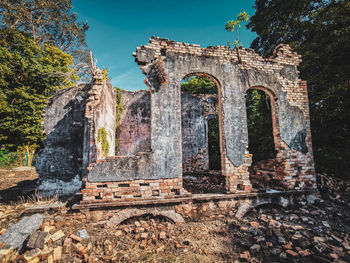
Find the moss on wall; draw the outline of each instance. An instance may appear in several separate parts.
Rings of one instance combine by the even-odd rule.
[[[116,124],[115,143],[115,152],[117,153],[119,149],[120,141],[119,142],[120,128],[120,122],[122,113],[124,110],[124,108],[122,104],[122,100],[121,89],[117,87],[114,87],[116,92]]]
[[[109,149],[109,144],[107,140],[107,133],[105,128],[103,127],[98,129],[98,142],[101,143],[103,157],[106,157],[108,155]]]

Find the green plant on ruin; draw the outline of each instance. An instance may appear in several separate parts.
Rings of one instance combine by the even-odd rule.
[[[193,94],[217,94],[218,92],[217,87],[214,82],[214,81],[207,77],[201,76],[190,76],[185,78],[181,84],[181,91],[185,91],[190,93]]]
[[[116,124],[115,143],[115,152],[117,153],[119,149],[120,142],[119,138],[120,134],[120,122],[122,113],[124,110],[124,108],[122,104],[122,100],[121,89],[117,87],[114,87],[114,88],[116,92]]]
[[[108,79],[108,71],[105,67],[102,71],[102,76],[101,78],[96,80],[96,81],[98,84],[102,84],[104,81]]]
[[[244,22],[248,22],[250,16],[244,11],[244,12],[239,13],[237,17],[237,20],[229,20],[225,26],[226,31],[230,32],[234,32],[236,33],[236,37],[233,43],[234,47],[238,47],[242,46],[242,42],[239,39],[239,30]]]
[[[106,157],[109,151],[109,144],[107,140],[107,133],[105,128],[103,127],[98,129],[98,142],[101,144],[103,157]]]

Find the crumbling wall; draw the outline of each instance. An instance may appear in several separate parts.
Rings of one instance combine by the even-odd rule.
[[[84,147],[83,166],[86,168],[98,159],[102,159],[108,156],[113,156],[115,153],[115,141],[116,119],[116,97],[115,92],[108,79],[101,81],[95,79],[91,89],[88,93],[88,101],[85,108],[85,115],[86,121],[84,129]],[[106,140],[108,143],[107,152],[103,153],[103,140],[98,138],[99,131],[104,130],[106,134]]]
[[[231,50],[224,46],[202,48],[198,45],[190,45],[186,43],[176,43],[167,39],[152,37],[148,45],[137,48],[134,56],[146,75],[146,82],[153,92],[152,98],[163,97],[162,104],[152,104],[152,108],[155,107],[164,114],[152,118],[152,128],[161,127],[161,133],[152,133],[152,140],[160,142],[157,147],[163,144],[167,149],[162,153],[155,155],[162,164],[167,161],[164,154],[178,149],[177,139],[171,136],[163,139],[164,135],[172,134],[181,128],[176,111],[180,107],[179,98],[180,83],[185,76],[197,74],[207,75],[219,83],[219,102],[221,108],[219,116],[222,135],[221,144],[223,173],[227,178],[226,182],[228,190],[232,191],[241,190],[251,190],[248,168],[251,164],[251,154],[247,151],[248,141],[245,98],[244,96],[247,89],[254,87],[262,87],[269,90],[276,95],[278,105],[279,135],[281,148],[277,156],[284,163],[286,175],[283,179],[292,187],[315,187],[315,183],[307,96],[305,86],[297,76],[297,67],[301,60],[300,56],[292,51],[289,46],[283,45],[277,46],[273,57],[265,59],[248,49]],[[174,167],[181,166],[180,160],[177,158],[170,160]],[[159,173],[165,173],[165,169],[158,169]],[[166,122],[169,118],[173,120],[172,124]],[[171,169],[171,175],[178,170]],[[295,185],[295,181],[299,181],[299,186]],[[168,149],[170,144],[173,149]],[[168,158],[173,158],[170,154]]]
[[[117,138],[118,142],[118,150],[116,153],[117,156],[129,155],[135,155],[140,152],[151,152],[151,104],[150,91],[142,90],[134,92],[122,90],[121,93],[122,104],[124,109],[122,113],[119,125],[120,126],[119,137]]]
[[[83,191],[83,203],[118,200],[129,201],[152,198],[157,199],[187,194],[182,187],[183,161],[203,147],[203,117],[206,118],[206,106],[201,108],[196,98],[189,107],[194,109],[192,123],[182,128],[181,95],[181,81],[185,77],[197,74],[211,78],[218,85],[218,107],[209,113],[218,116],[220,127],[220,141],[222,172],[226,179],[226,189],[231,192],[252,190],[248,170],[252,162],[252,155],[248,151],[248,137],[245,93],[250,88],[262,88],[272,93],[276,106],[273,118],[276,122],[274,132],[276,147],[278,151],[276,159],[281,171],[280,179],[286,187],[296,189],[315,188],[315,182],[306,84],[298,79],[297,67],[301,60],[300,56],[292,51],[288,45],[278,45],[272,58],[263,58],[248,49],[232,50],[224,46],[202,48],[198,45],[193,45],[152,37],[149,44],[137,48],[134,55],[143,72],[146,76],[145,83],[149,87],[150,101],[150,122],[150,149],[147,143],[147,131],[139,125],[142,112],[138,107],[134,115],[127,112],[134,109],[126,105],[127,110],[124,114],[124,120],[135,121],[136,126],[128,125],[127,130],[131,131],[131,135],[122,134],[121,153],[130,154],[104,158],[90,158],[87,179]],[[186,137],[196,137],[195,143],[182,152],[182,143],[186,141]],[[136,142],[141,137],[151,151],[135,153],[142,147]],[[144,103],[140,94],[133,97],[137,103]],[[94,111],[94,107],[88,105],[87,109]],[[96,137],[95,132],[90,140]],[[186,131],[191,126],[192,131]]]
[[[115,156],[115,141],[116,119],[116,96],[114,90],[109,82],[104,82],[101,88],[99,99],[94,106],[94,116],[95,136],[95,140],[97,139],[96,146],[97,144],[97,158],[99,159],[103,158],[107,156]],[[98,133],[100,129],[104,129],[107,134],[107,141],[109,146],[106,154],[106,156],[102,149],[102,141],[98,137]]]
[[[45,134],[47,135],[44,141],[44,147],[39,153],[36,162],[36,169],[40,177],[40,184],[39,189],[50,194],[68,194],[78,191],[81,185],[81,178],[83,154],[84,127],[85,123],[84,113],[88,95],[88,90],[92,87],[89,85],[79,85],[79,86],[61,90],[52,97],[45,108],[45,113],[43,125]]]

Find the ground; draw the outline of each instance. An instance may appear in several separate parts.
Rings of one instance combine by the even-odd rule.
[[[58,212],[47,214],[39,231],[49,232],[42,249],[29,249],[26,244],[17,256],[13,256],[14,262],[50,262],[50,255],[56,254],[57,258],[61,248],[60,259],[54,262],[336,262],[350,262],[350,214],[349,203],[338,194],[332,191],[325,200],[321,199],[313,205],[286,209],[279,207],[259,207],[252,210],[240,221],[234,218],[224,217],[220,220],[195,222],[188,222],[180,224],[174,224],[164,218],[147,216],[140,218],[132,218],[118,226],[112,225],[106,222],[98,223],[86,223],[82,220],[72,218],[69,213],[69,206],[73,202],[68,200],[67,205]],[[1,183],[0,226],[2,235],[13,224],[17,222],[25,210],[34,204],[47,203],[58,203],[57,198],[44,199],[32,194],[37,179],[34,170],[1,170]],[[30,199],[18,198],[25,188],[25,185],[29,186],[28,192]],[[77,236],[79,231],[84,229],[90,236],[84,240]],[[0,250],[5,247],[0,242]]]

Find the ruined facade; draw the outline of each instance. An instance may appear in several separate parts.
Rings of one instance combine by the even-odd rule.
[[[224,46],[202,48],[198,45],[193,45],[152,37],[147,45],[138,47],[133,56],[145,75],[145,82],[149,90],[135,92],[121,91],[121,96],[123,109],[117,124],[116,93],[107,80],[95,79],[90,84],[59,93],[52,100],[46,109],[45,130],[48,135],[45,148],[40,155],[36,166],[42,177],[43,189],[48,182],[72,182],[77,175],[82,179],[82,204],[116,202],[156,201],[190,197],[191,193],[183,188],[183,172],[208,170],[208,156],[207,123],[210,118],[218,118],[220,131],[221,175],[225,177],[226,193],[248,193],[252,191],[251,179],[260,175],[277,182],[286,190],[311,190],[316,188],[315,175],[311,141],[310,123],[306,82],[299,79],[297,67],[302,59],[286,45],[277,46],[272,57],[263,58],[249,49],[240,48],[232,50]],[[245,94],[247,90],[252,88],[264,90],[271,98],[274,143],[277,153],[276,158],[257,164],[252,168],[252,156],[248,151],[248,138]],[[205,76],[213,80],[218,88],[218,95],[192,95],[181,92],[180,83],[186,77],[196,75]],[[64,130],[68,135],[62,134],[59,130]]]

